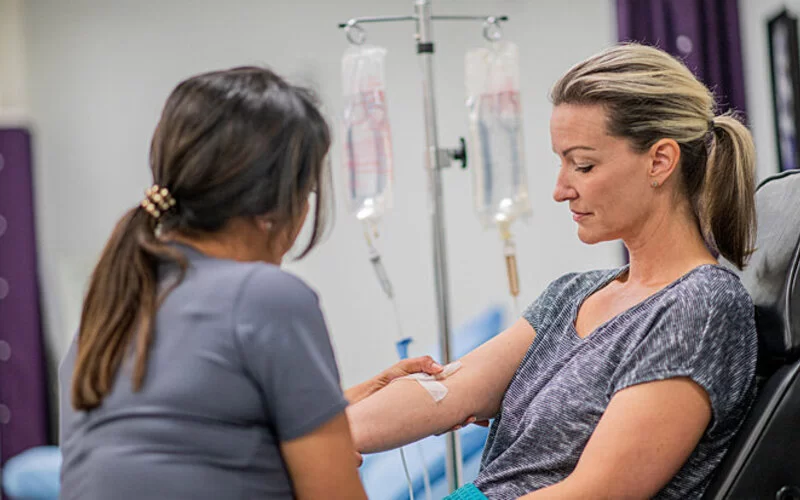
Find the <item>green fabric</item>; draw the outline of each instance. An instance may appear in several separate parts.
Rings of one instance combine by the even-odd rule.
[[[486,496],[472,483],[468,483],[449,495],[443,500],[488,500]]]

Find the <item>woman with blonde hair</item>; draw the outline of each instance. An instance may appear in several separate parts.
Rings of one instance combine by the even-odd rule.
[[[714,250],[740,268],[746,264],[754,239],[754,148],[750,132],[731,114],[716,116],[714,97],[681,62],[656,48],[632,44],[612,47],[572,67],[552,89],[551,141],[560,166],[553,198],[568,203],[580,240],[588,244],[621,239],[630,254],[630,264],[620,268],[568,274],[552,282],[512,327],[461,359],[463,368],[443,382],[450,392],[437,404],[422,387],[411,381],[399,381],[348,408],[356,448],[366,453],[400,446],[467,421],[494,418],[478,476],[457,498],[524,499],[571,498],[700,498],[738,430],[753,400],[757,342],[751,300],[736,275],[718,264]]]

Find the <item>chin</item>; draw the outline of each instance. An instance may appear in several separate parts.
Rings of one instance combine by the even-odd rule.
[[[591,245],[610,240],[612,238],[605,237],[606,235],[601,234],[597,232],[591,231],[581,227],[579,227],[578,230],[577,235],[581,242]]]

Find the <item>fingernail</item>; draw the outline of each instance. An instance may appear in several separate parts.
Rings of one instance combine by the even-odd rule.
[[[435,369],[442,369],[442,366],[439,364],[435,362],[433,362],[431,366]]]

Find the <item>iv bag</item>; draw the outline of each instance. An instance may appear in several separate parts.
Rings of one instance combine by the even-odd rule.
[[[393,168],[392,144],[385,95],[384,61],[387,49],[373,46],[354,46],[347,50],[342,59],[343,94],[344,100],[343,127],[343,161],[347,182],[349,207],[359,220],[373,222],[378,220],[391,205]]]
[[[518,217],[528,217],[531,212],[524,158],[522,126],[522,112],[519,89],[519,59],[517,46],[511,42],[498,41],[489,48],[474,49],[468,52],[465,59],[466,69],[465,81],[468,95],[467,102],[469,121],[469,143],[473,177],[473,193],[476,211],[485,228],[495,225],[506,227]]]

